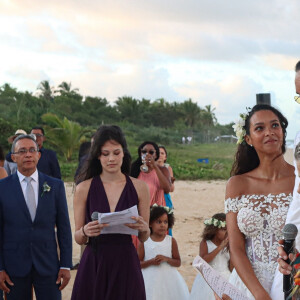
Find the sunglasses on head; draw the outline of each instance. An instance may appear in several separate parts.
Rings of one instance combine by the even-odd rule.
[[[141,150],[142,155],[143,154],[150,153],[148,154],[152,155],[156,152],[153,150],[148,150],[150,151],[145,150]]]

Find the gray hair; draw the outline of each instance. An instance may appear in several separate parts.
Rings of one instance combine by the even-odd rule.
[[[39,150],[39,149],[38,145],[36,141],[36,138],[34,134],[27,134],[25,135],[20,135],[15,138],[12,145],[11,149],[11,153],[14,153],[15,148],[16,144],[19,140],[25,139],[29,139],[33,141],[36,145],[38,152]]]
[[[300,142],[296,145],[294,153],[294,157],[296,161],[300,161]]]

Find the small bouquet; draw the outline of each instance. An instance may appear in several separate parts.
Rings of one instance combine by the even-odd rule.
[[[287,299],[288,300],[296,299],[300,299],[300,253],[298,253],[297,252],[295,261],[292,263],[293,269],[294,269],[296,273],[294,276],[293,288],[290,294]]]

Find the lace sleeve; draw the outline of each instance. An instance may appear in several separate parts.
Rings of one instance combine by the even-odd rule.
[[[238,197],[234,198],[227,198],[225,201],[225,214],[229,213],[227,212],[232,212],[237,213],[238,211]]]

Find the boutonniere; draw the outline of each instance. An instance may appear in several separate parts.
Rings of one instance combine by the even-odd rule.
[[[43,188],[42,192],[41,197],[43,196],[45,192],[50,192],[51,188],[47,183],[48,182],[44,182],[43,187]]]

